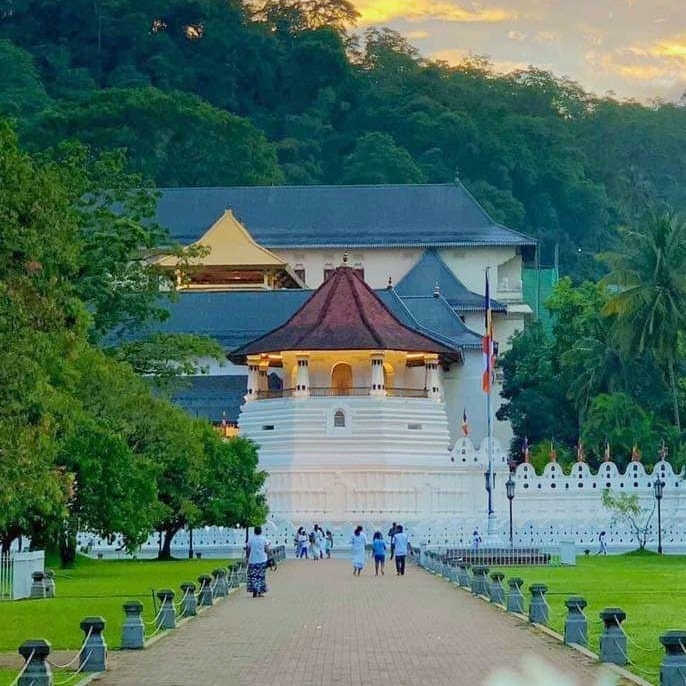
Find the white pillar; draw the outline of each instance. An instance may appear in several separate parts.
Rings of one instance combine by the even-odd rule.
[[[294,393],[294,397],[309,397],[310,393],[309,359],[309,354],[301,354],[296,356],[296,385]]]
[[[424,359],[425,361],[428,396],[431,399],[437,402],[441,402],[442,400],[443,392],[438,369],[438,355],[425,355]]]
[[[257,394],[259,387],[259,374],[260,370],[259,363],[259,358],[248,358],[248,372],[247,391],[245,397],[246,402],[252,401],[257,399]]]
[[[385,396],[386,394],[384,379],[383,363],[384,361],[384,353],[373,353],[371,356],[371,384],[370,395],[379,396]]]
[[[258,389],[261,392],[265,392],[269,390],[268,376],[269,372],[269,361],[262,360],[259,366]]]

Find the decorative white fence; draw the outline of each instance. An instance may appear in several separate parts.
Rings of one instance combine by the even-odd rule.
[[[32,551],[30,552],[17,552],[0,556],[0,600],[30,598],[33,572],[44,571],[44,551]]]

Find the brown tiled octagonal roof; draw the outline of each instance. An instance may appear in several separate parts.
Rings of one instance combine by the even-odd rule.
[[[230,353],[228,358],[237,363],[244,362],[246,356],[267,353],[303,350],[395,350],[413,352],[437,353],[455,359],[461,358],[460,350],[414,330],[399,321],[365,282],[347,265],[336,269],[333,273],[286,323]]]

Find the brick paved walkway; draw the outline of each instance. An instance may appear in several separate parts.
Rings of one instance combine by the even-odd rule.
[[[389,574],[375,579],[369,565],[361,577],[353,578],[347,559],[316,562],[302,560],[285,562],[270,578],[271,592],[262,599],[253,599],[241,590],[142,652],[116,652],[110,654],[111,671],[97,682],[109,686],[208,686],[216,684],[298,686],[376,686],[479,685],[491,668],[517,665],[522,654],[536,653],[582,684],[591,684],[598,671],[597,665],[481,601],[411,565],[404,578]]]

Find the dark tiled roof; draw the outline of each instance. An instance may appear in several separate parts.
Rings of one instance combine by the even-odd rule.
[[[482,336],[467,328],[446,299],[439,295],[431,296],[407,296],[400,298],[403,304],[423,331],[429,332],[464,348],[480,348],[482,344]]]
[[[243,375],[235,376],[202,376],[192,377],[186,386],[175,391],[172,395],[172,401],[194,416],[208,419],[213,422],[220,422],[224,419],[230,422],[236,422],[247,386],[247,377]]]
[[[247,355],[281,351],[310,350],[399,350],[419,352],[431,352],[454,356],[460,348],[448,345],[405,325],[392,313],[375,293],[351,267],[343,266],[336,269],[330,277],[313,293],[304,305],[281,326],[232,352],[229,359],[238,362],[244,361]]]
[[[495,223],[462,185],[448,184],[429,185],[321,186],[186,188],[162,189],[156,218],[180,244],[189,244],[199,238],[227,209],[231,209],[257,242],[267,248],[360,247],[412,246],[535,245],[534,239]]]
[[[431,295],[436,283],[439,287],[440,293],[455,310],[459,312],[484,310],[485,302],[484,296],[475,293],[466,288],[463,284],[441,258],[435,250],[430,249],[425,251],[422,257],[396,285],[395,289],[401,297],[408,296],[426,296]],[[505,312],[507,307],[503,304],[491,299],[491,307],[494,312]]]

